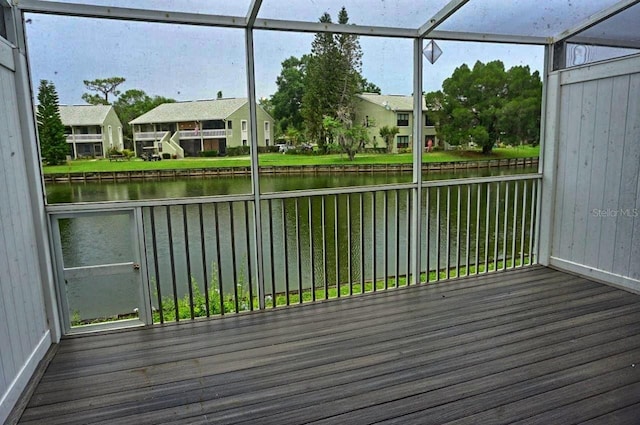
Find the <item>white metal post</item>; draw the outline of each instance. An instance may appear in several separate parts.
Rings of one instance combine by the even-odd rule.
[[[14,51],[15,73],[18,104],[17,108],[20,119],[22,138],[28,182],[31,189],[29,193],[31,203],[38,256],[38,265],[42,281],[42,286],[44,305],[50,329],[52,342],[59,342],[62,332],[55,287],[53,258],[50,247],[50,224],[45,211],[44,182],[40,167],[41,159],[38,147],[34,113],[32,102],[32,90],[28,68],[26,38],[23,22],[23,15],[15,5],[10,9],[12,28],[6,28],[16,38],[12,41],[17,47]]]
[[[412,222],[413,230],[411,238],[412,252],[413,277],[415,283],[420,283],[421,263],[421,237],[422,231],[421,224],[422,174],[422,153],[423,149],[422,134],[422,113],[423,59],[422,50],[423,38],[414,38],[413,101],[413,183],[414,184],[413,195]]]
[[[250,148],[252,186],[254,206],[254,225],[253,229],[254,235],[254,248],[253,252],[256,266],[256,278],[258,291],[259,309],[265,309],[265,297],[263,251],[262,240],[262,213],[259,178],[258,142],[257,119],[257,111],[255,85],[254,52],[253,33],[253,29],[247,28],[245,31],[246,51],[247,81],[249,112]]]

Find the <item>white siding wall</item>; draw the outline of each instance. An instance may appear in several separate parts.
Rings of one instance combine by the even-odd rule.
[[[39,362],[51,344],[43,298],[42,282],[32,206],[30,194],[31,190],[25,164],[27,160],[23,146],[21,124],[19,120],[16,81],[12,55],[0,56],[0,132],[0,423],[4,422]],[[7,49],[11,52],[9,47],[0,44],[0,50]]]
[[[555,202],[550,263],[573,271],[580,272],[640,291],[640,56],[564,72],[560,75],[560,110],[558,122],[558,133]]]

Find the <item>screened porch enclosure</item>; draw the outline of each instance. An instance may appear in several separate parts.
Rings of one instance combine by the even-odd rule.
[[[640,0],[553,1],[543,7],[532,1],[505,4],[481,0],[381,3],[379,14],[360,14],[357,3],[346,1],[354,25],[315,22],[322,13],[340,6],[326,0],[303,5],[269,0],[161,5],[155,2],[88,1],[82,4],[42,0],[0,1],[0,128],[2,149],[0,195],[0,291],[0,351],[0,423],[634,423],[640,413],[640,348],[637,331],[640,278],[640,37]],[[424,143],[413,143],[410,180],[392,184],[269,192],[261,185],[258,149],[263,134],[276,135],[260,116],[257,92],[262,70],[256,63],[256,41],[278,34],[353,34],[411,48],[411,67],[405,70],[412,92],[422,94],[433,69],[422,52],[428,41],[542,46],[544,50],[540,164],[537,172],[427,181],[423,171]],[[232,126],[221,121],[189,122],[180,128],[134,126],[142,150],[165,144],[179,158],[203,149],[220,151],[225,137],[237,136],[250,147],[251,191],[239,195],[48,205],[44,191],[30,68],[39,58],[26,55],[30,16],[49,16],[105,22],[228,31],[236,35],[249,118]],[[414,96],[410,140],[426,142],[424,105],[420,96]]]

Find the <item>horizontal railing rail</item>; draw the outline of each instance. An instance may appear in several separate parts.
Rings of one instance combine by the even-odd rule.
[[[155,132],[151,131],[153,132],[135,132],[134,135],[135,139],[139,141],[150,140],[156,140],[162,138],[163,136],[166,132],[165,131],[161,131]]]
[[[66,140],[69,142],[74,142],[72,141],[81,142],[101,142],[102,140],[102,134],[71,134],[66,136]]]
[[[512,175],[423,182],[417,199],[418,186],[412,183],[388,185],[307,190],[261,194],[257,199],[252,194],[196,198],[51,205],[46,208],[52,217],[61,218],[118,211],[133,211],[140,217],[149,291],[154,324],[251,311],[263,306],[268,309],[372,292],[525,266],[535,264],[536,207],[541,174]],[[260,246],[255,245],[255,208],[259,208],[262,229]],[[417,268],[412,262],[416,229],[421,256]],[[264,276],[257,277],[258,263]]]

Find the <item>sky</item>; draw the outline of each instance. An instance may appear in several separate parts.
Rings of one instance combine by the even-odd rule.
[[[185,101],[215,98],[219,90],[226,97],[247,97],[244,30],[239,29],[217,28],[31,14],[27,14],[27,37],[34,90],[42,79],[53,81],[58,91],[61,104],[83,104],[81,97],[85,91],[83,80],[117,76],[126,78],[121,90],[140,89],[151,95],[158,95]],[[528,65],[534,70],[543,70],[544,47],[535,46],[437,41],[444,53],[434,65],[424,62],[424,92],[438,90],[456,67],[464,63],[471,65],[477,61],[502,60],[507,68],[517,65]],[[363,54],[362,74],[370,81],[378,85],[384,94],[413,94],[413,78],[412,40],[394,38],[360,37]],[[275,81],[281,70],[281,62],[292,55],[298,57],[310,52],[313,34],[256,30],[254,36],[256,91],[258,98],[271,96],[276,89]],[[372,10],[369,0],[346,0],[352,23],[367,25],[384,25],[417,27],[448,1],[444,0],[380,0],[382,8]],[[297,2],[285,2],[281,0],[264,0],[262,17],[271,18],[312,20],[326,10],[336,21],[337,10],[335,3],[327,0],[301,0]],[[248,5],[243,0],[208,2],[193,0],[177,3],[179,7],[194,11],[241,15]],[[161,0],[135,2],[138,7],[168,8],[172,2]],[[118,0],[91,0],[97,4],[118,5]],[[426,5],[428,10],[417,13],[418,8]]]

